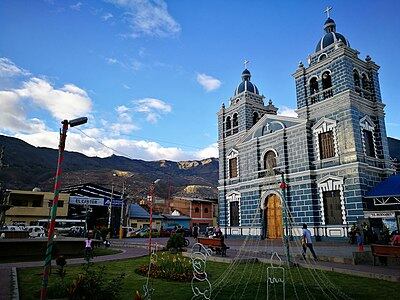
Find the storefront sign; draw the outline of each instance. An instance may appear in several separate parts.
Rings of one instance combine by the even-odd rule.
[[[103,206],[104,204],[104,200],[103,198],[99,198],[80,196],[70,196],[69,200],[69,204],[80,205],[99,206]]]
[[[369,212],[365,211],[364,214],[365,217],[368,218],[394,218],[395,216],[395,212],[381,211],[373,211]]]

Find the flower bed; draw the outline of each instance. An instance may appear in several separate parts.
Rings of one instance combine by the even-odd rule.
[[[190,282],[193,276],[192,264],[190,259],[184,257],[180,254],[172,254],[168,252],[163,252],[157,257],[157,261],[151,264],[150,273],[150,277],[155,278],[160,278],[175,281],[186,282]],[[145,264],[140,266],[135,270],[139,275],[148,276],[149,264]]]

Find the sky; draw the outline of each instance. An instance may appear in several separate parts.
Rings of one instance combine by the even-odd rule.
[[[295,116],[296,101],[293,74],[300,60],[306,65],[308,55],[313,52],[318,41],[323,35],[324,11],[327,6],[332,6],[331,17],[336,21],[337,31],[344,35],[363,60],[368,53],[379,66],[381,91],[386,108],[386,123],[388,136],[400,138],[400,104],[398,91],[400,34],[399,1],[311,1],[274,1],[204,0],[200,1],[126,0],[85,1],[47,0],[2,0],[0,6],[0,133],[20,138],[33,145],[56,148],[58,144],[58,132],[61,120],[85,116],[89,118],[87,125],[69,129],[66,150],[82,152],[87,155],[105,157],[114,154],[148,160],[176,160],[199,159],[217,156],[217,112],[224,101],[226,105],[241,80],[244,59],[248,60],[253,81],[267,100],[272,99],[282,115]]]

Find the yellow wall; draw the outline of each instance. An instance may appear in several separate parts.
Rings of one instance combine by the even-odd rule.
[[[28,201],[28,206],[14,206],[6,211],[6,224],[11,224],[14,222],[24,222],[27,226],[31,221],[35,221],[39,219],[43,219],[48,217],[50,208],[48,206],[48,202],[53,200],[53,192],[38,192],[28,191],[12,190],[10,194],[18,194],[18,196],[22,197]],[[66,218],[68,213],[69,194],[60,193],[59,196],[59,200],[64,201],[63,207],[57,207],[57,217]],[[33,202],[29,201],[31,195],[43,195],[43,202],[41,207],[32,207],[32,203]]]
[[[142,227],[148,227],[149,225],[149,220],[137,219],[132,219],[132,217],[129,221],[130,226],[134,229],[139,229]],[[161,227],[161,221],[159,220],[153,220],[152,227],[159,230]],[[136,223],[136,227],[135,225]]]

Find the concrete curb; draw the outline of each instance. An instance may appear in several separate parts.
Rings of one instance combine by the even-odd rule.
[[[18,268],[15,267],[11,268],[10,281],[11,285],[10,286],[10,299],[13,300],[19,300],[19,291],[18,282],[17,269]]]

